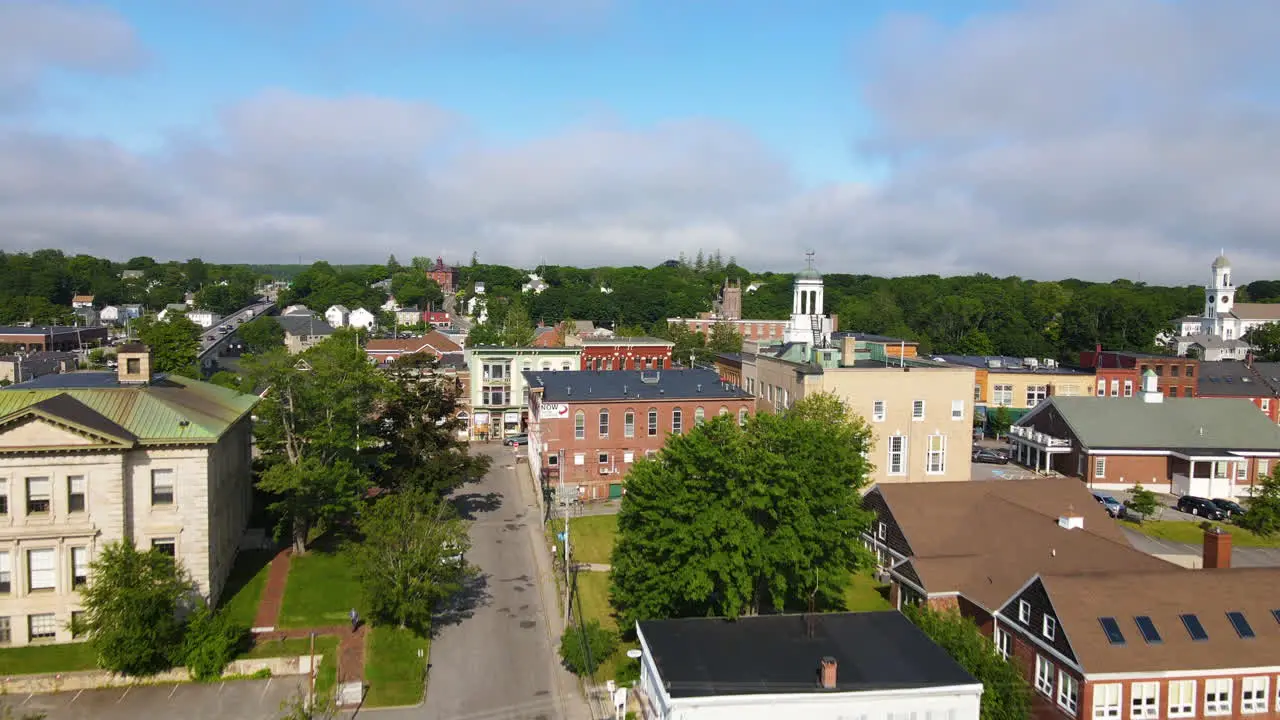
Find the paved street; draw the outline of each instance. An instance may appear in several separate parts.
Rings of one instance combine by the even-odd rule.
[[[45,713],[47,720],[91,719],[96,720],[138,720],[144,718],[194,720],[220,720],[224,718],[236,718],[240,720],[273,720],[281,715],[281,703],[305,687],[306,677],[299,676],[205,684],[194,683],[80,691],[28,696],[10,695],[2,700],[13,708],[15,718],[30,713]]]
[[[473,445],[473,452],[483,452],[494,457],[493,468],[482,482],[465,486],[454,494],[463,514],[474,521],[470,530],[472,546],[466,560],[480,568],[480,577],[455,609],[437,620],[438,634],[432,644],[426,701],[418,716],[433,720],[575,720],[590,717],[572,676],[560,668],[557,652],[560,628],[549,556],[545,549],[533,487],[517,479],[510,450],[496,445]]]
[[[1152,555],[1165,556],[1186,556],[1189,560],[1194,558],[1196,567],[1200,566],[1198,561],[1202,556],[1202,546],[1198,545],[1179,543],[1150,537],[1139,532],[1122,527],[1122,530],[1134,548]],[[1234,546],[1231,551],[1232,567],[1280,567],[1280,548],[1259,548]]]

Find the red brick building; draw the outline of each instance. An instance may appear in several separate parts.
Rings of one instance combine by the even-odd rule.
[[[1143,373],[1150,368],[1156,373],[1159,390],[1168,397],[1196,397],[1200,361],[1193,358],[1130,352],[1104,351],[1099,345],[1095,350],[1080,352],[1080,367],[1088,369],[1094,369],[1098,378],[1096,394],[1100,397],[1131,397],[1137,394]]]
[[[651,337],[610,337],[608,338],[582,338],[580,342],[583,348],[581,363],[581,370],[656,370],[672,368],[672,356],[674,343]]]
[[[449,353],[459,353],[462,349],[459,345],[438,331],[433,331],[421,337],[393,339],[370,339],[365,348],[367,355],[371,361],[380,366],[386,365],[403,356],[419,353],[425,353],[439,357]]]
[[[437,283],[445,294],[453,293],[457,288],[458,271],[456,267],[444,265],[442,257],[438,257],[435,265],[426,271],[426,276]]]
[[[722,382],[714,371],[701,369],[649,370],[643,371],[526,372],[530,413],[528,456],[534,475],[575,490],[583,500],[602,500],[621,497],[624,481],[632,463],[661,451],[669,434],[680,434],[706,419],[728,414],[743,423],[753,410],[754,399],[742,389]]]
[[[670,318],[668,324],[682,324],[691,330],[709,336],[713,327],[718,324],[725,324],[731,327],[746,340],[761,342],[783,342],[790,320],[758,320],[717,318],[708,313],[702,313],[696,318]]]

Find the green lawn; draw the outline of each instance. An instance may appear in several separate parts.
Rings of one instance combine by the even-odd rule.
[[[609,601],[609,593],[610,581],[609,573],[584,571],[577,573],[577,597],[580,604],[579,609],[584,620],[597,619],[602,626],[610,629],[617,630],[617,623],[612,611]],[[578,618],[578,611],[574,611],[573,616]]]
[[[429,640],[421,637],[412,631],[389,627],[373,627],[366,641],[365,680],[369,687],[365,705],[372,707],[414,705],[422,700],[424,688],[424,678]],[[417,656],[420,649],[424,657]]]
[[[232,621],[246,627],[252,627],[262,592],[266,582],[270,561],[275,554],[271,551],[243,551],[238,554],[223,591],[220,606]]]
[[[1124,526],[1155,538],[1198,546],[1202,544],[1204,532],[1200,526],[1203,521],[1149,520],[1141,524],[1125,521],[1121,521]],[[1221,523],[1213,523],[1231,534],[1233,547],[1280,547],[1280,535],[1265,537],[1257,535],[1243,528]]]
[[[869,611],[894,609],[886,597],[885,591],[886,585],[878,582],[866,572],[856,572],[851,574],[851,581],[845,592],[845,600],[847,611]]]
[[[597,515],[571,519],[570,526],[573,560],[582,563],[609,564],[617,530],[616,515]],[[548,527],[551,534],[549,540],[558,545],[557,537],[563,526],[563,520],[553,519]]]
[[[350,608],[359,607],[360,589],[348,554],[322,550],[311,550],[307,554],[292,557],[279,625],[284,628],[301,628],[343,625],[348,623]]]
[[[52,645],[34,645],[0,650],[0,675],[33,674],[87,670],[97,669],[96,656],[89,644],[84,642]]]
[[[315,652],[323,656],[316,678],[316,689],[318,694],[331,692],[335,688],[337,666],[336,653],[339,642],[338,637],[333,635],[318,635],[315,639]],[[303,656],[308,654],[311,646],[309,638],[292,638],[284,640],[271,640],[258,645],[239,657],[243,658],[263,658],[270,657]]]

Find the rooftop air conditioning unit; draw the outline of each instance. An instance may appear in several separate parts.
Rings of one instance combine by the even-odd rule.
[[[1051,358],[1046,358],[1042,360],[1043,366],[1047,368],[1057,368],[1057,361]]]
[[[1003,365],[1002,360],[998,358],[991,358],[987,360],[987,366],[990,368],[1001,368]]]
[[[1036,358],[1024,358],[1023,363],[1026,368],[1032,369],[1036,369],[1038,366],[1038,362]]]

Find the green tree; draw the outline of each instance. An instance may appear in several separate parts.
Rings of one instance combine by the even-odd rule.
[[[993,411],[988,411],[988,428],[992,435],[998,438],[1007,434],[1012,424],[1011,414],[1009,410],[1006,406],[1000,405]]]
[[[291,535],[295,551],[303,553],[310,531],[318,525],[328,525],[351,516],[370,484],[370,471],[381,459],[380,443],[368,441],[376,436],[376,407],[386,383],[370,363],[351,332],[342,330],[298,356],[288,356],[282,349],[248,359],[246,367],[254,386],[268,388],[264,400],[258,405],[255,432],[265,468],[257,487],[276,496],[271,508],[282,520],[277,533]]]
[[[256,355],[282,348],[284,344],[284,329],[273,317],[262,315],[239,326],[236,333],[244,343],[247,353]]]
[[[472,325],[468,333],[466,343],[468,347],[487,345],[495,346],[498,345],[503,345],[503,334],[501,330],[490,323],[478,323]]]
[[[575,674],[581,676],[590,676],[617,650],[618,638],[616,633],[601,626],[597,620],[592,619],[580,624],[568,626],[563,632],[559,648],[559,653],[565,667]]]
[[[253,303],[256,296],[252,284],[248,283],[213,284],[206,285],[195,294],[194,302],[197,307],[223,315],[229,315]]]
[[[851,571],[867,564],[859,534],[869,525],[870,515],[860,508],[860,492],[871,469],[863,454],[872,436],[866,423],[832,395],[813,395],[800,400],[784,415],[758,415],[739,428],[735,418],[723,415],[695,427],[685,435],[671,436],[657,459],[638,462],[631,471],[618,519],[618,539],[612,555],[612,603],[624,628],[641,619],[715,615],[732,616],[806,607],[811,598],[822,608],[840,608]]]
[[[424,310],[430,306],[438,306],[443,300],[443,294],[438,284],[419,270],[400,271],[392,276],[391,291],[397,302],[401,307],[417,307]]]
[[[1248,500],[1245,512],[1236,519],[1236,524],[1258,535],[1271,536],[1280,530],[1280,471],[1273,471],[1270,475],[1259,478],[1253,494]]]
[[[716,323],[712,328],[705,344],[705,355],[701,359],[708,362],[713,361],[718,354],[725,353],[734,353],[742,351],[743,338],[730,323]]]
[[[361,581],[366,607],[375,621],[426,632],[437,603],[460,590],[467,571],[463,557],[469,546],[467,529],[452,507],[438,496],[417,490],[384,496],[361,513],[358,525],[363,540],[354,548],[356,571]]]
[[[471,479],[483,476],[490,466],[490,456],[469,454],[467,442],[458,439],[467,424],[456,417],[460,388],[456,380],[437,374],[437,361],[429,355],[416,354],[401,357],[388,368],[386,375],[389,382],[382,403],[383,407],[378,432],[388,450],[382,480],[383,486],[403,491],[415,489],[441,496]]]
[[[191,674],[196,680],[207,681],[221,677],[224,669],[251,641],[248,627],[234,622],[224,613],[202,603],[190,617],[185,630],[182,655]]]
[[[508,307],[502,326],[502,345],[509,347],[526,347],[532,344],[534,337],[534,330],[532,322],[522,300],[518,296]]]
[[[200,327],[184,316],[174,316],[162,321],[146,317],[134,324],[139,342],[148,346],[152,355],[152,372],[174,373],[195,378],[200,377],[197,362],[199,343],[202,332]]]
[[[1134,487],[1131,493],[1131,496],[1126,505],[1140,515],[1140,520],[1144,521],[1149,518],[1153,517],[1159,507],[1159,503],[1155,493],[1139,484]]]
[[[1246,332],[1243,339],[1255,347],[1257,360],[1270,362],[1280,361],[1280,323],[1272,322],[1253,328]]]
[[[924,606],[904,605],[903,613],[962,667],[983,685],[980,712],[981,720],[1024,720],[1031,716],[1031,693],[1028,684],[1016,667],[998,654],[991,640],[984,636],[975,624],[955,611],[939,612]]]
[[[144,552],[138,550],[131,540],[106,544],[91,565],[91,583],[80,592],[85,611],[85,626],[102,668],[131,675],[149,675],[171,667],[180,657],[183,629],[177,615],[180,603],[195,592],[195,585],[186,573],[171,557],[155,550]]]

